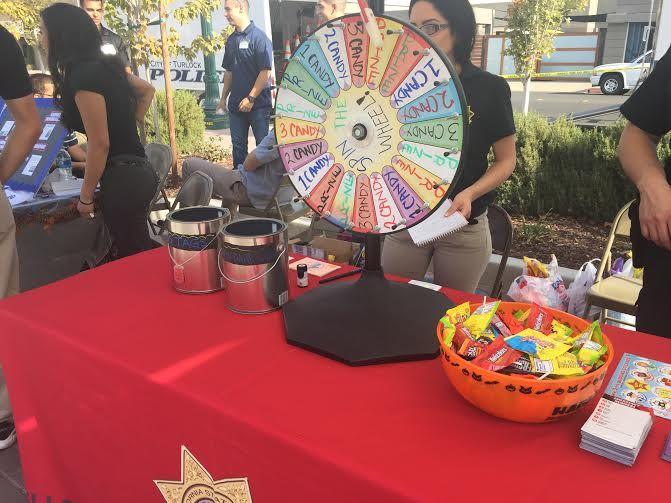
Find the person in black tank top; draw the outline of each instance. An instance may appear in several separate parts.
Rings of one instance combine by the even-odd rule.
[[[84,180],[77,209],[83,217],[90,218],[94,211],[94,193],[99,182],[101,191],[98,202],[117,249],[117,259],[155,247],[149,236],[146,221],[146,212],[158,186],[157,176],[147,159],[137,131],[137,122],[143,120],[154,94],[153,87],[140,79],[126,73],[123,62],[117,57],[103,55],[100,50],[101,35],[90,18],[83,10],[68,4],[56,3],[41,11],[41,42],[47,51],[50,71],[54,82],[56,101],[62,111],[61,120],[68,129],[85,133],[89,139]]]

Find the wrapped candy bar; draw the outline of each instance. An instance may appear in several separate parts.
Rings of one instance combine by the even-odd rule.
[[[470,302],[465,302],[453,308],[447,310],[445,316],[451,321],[453,325],[456,325],[463,322],[468,319],[471,313],[470,308]]]
[[[572,353],[565,353],[551,360],[543,360],[536,358],[530,358],[533,373],[546,374],[560,376],[568,376],[583,375],[585,374],[585,370],[579,363],[577,358]]]
[[[457,352],[458,354],[462,356],[466,359],[470,360],[478,356],[484,351],[487,346],[484,344],[475,341],[471,339],[466,339],[460,347]]]
[[[513,362],[504,370],[508,372],[513,373],[529,374],[531,371],[532,373],[532,368],[529,356],[525,354],[521,354],[518,359]]]
[[[586,341],[591,340],[599,344],[603,344],[603,337],[600,325],[598,321],[595,321],[583,332],[572,339],[572,345],[574,349],[578,349],[582,347]]]
[[[554,318],[551,313],[537,304],[533,304],[529,316],[526,320],[525,324],[525,328],[529,328],[540,332],[544,334],[549,334],[552,329],[552,322]]]
[[[469,330],[472,334],[479,335],[487,329],[500,304],[500,300],[495,302],[485,303],[479,306],[464,322],[464,327]]]
[[[514,318],[518,320],[519,322],[524,323],[530,314],[531,312],[531,308],[530,308],[526,310],[518,310],[513,313]]]
[[[451,346],[453,338],[456,332],[456,328],[449,318],[446,316],[440,319],[441,324],[442,323],[443,327],[442,331],[443,341],[446,346]]]
[[[520,357],[522,353],[512,348],[504,342],[503,337],[499,336],[489,345],[473,360],[473,364],[477,365],[487,370],[496,371],[509,366]]]
[[[496,314],[492,318],[491,327],[503,337],[508,337],[514,334],[509,328],[499,316],[500,315]]]
[[[549,277],[548,267],[535,258],[531,258],[524,256],[523,258],[526,268],[526,274],[529,276],[541,278],[545,278]]]
[[[543,360],[552,359],[566,352],[571,348],[569,345],[558,342],[547,336],[539,332],[532,329],[526,329],[506,340],[509,345],[514,348]]]
[[[505,324],[513,336],[518,333],[524,329],[524,324],[520,321],[515,316],[505,312],[499,312],[496,316]]]
[[[590,340],[584,343],[582,347],[578,352],[577,358],[581,364],[586,365],[594,365],[607,351],[607,347],[594,341]]]
[[[552,320],[552,329],[550,333],[550,337],[560,342],[568,344],[572,344],[571,337],[573,333],[573,329],[567,326],[556,320]]]

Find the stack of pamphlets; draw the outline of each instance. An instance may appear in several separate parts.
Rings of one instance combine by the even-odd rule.
[[[625,353],[619,363],[617,368],[595,410],[581,430],[581,448],[621,463],[632,466],[652,426],[652,415],[671,420],[671,364],[664,363]]]

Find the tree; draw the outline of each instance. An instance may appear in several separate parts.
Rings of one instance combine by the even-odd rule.
[[[537,61],[544,55],[551,55],[554,51],[554,37],[562,32],[561,24],[570,22],[568,15],[571,11],[583,9],[588,0],[513,0],[508,11],[508,28],[507,35],[510,41],[510,45],[505,52],[514,58],[516,70],[523,80],[524,86],[524,100],[523,113],[528,113],[531,79],[535,71]]]
[[[3,18],[3,24],[17,39],[24,38],[28,43],[32,43],[36,42],[37,29],[39,25],[39,12],[48,5],[52,3],[52,0],[0,0],[0,18]]]
[[[111,29],[120,35],[127,44],[134,62],[139,66],[147,66],[151,59],[160,59],[162,55],[161,39],[150,34],[149,27],[158,19],[159,4],[158,0],[107,0],[105,4],[105,20]],[[181,45],[179,31],[171,26],[167,31],[166,44],[170,56],[183,56],[189,60],[195,59],[199,52],[210,53],[221,51],[230,32],[228,28],[219,33],[215,33],[212,38],[197,37],[188,45]],[[183,6],[176,8],[170,13],[181,26],[197,19],[202,15],[209,19],[214,11],[221,7],[221,0],[187,0]],[[168,11],[174,0],[166,0],[165,4]]]
[[[105,18],[108,25],[122,37],[129,47],[133,64],[147,68],[151,59],[157,58],[163,59],[169,135],[173,157],[172,171],[175,176],[178,157],[174,121],[173,99],[170,76],[169,58],[180,55],[192,61],[200,51],[206,54],[217,52],[222,49],[230,32],[230,28],[207,38],[198,35],[189,45],[180,45],[180,33],[174,27],[166,28],[167,9],[174,0],[108,0],[105,4]],[[172,16],[180,25],[184,25],[202,16],[210,20],[213,12],[221,6],[220,0],[186,0],[184,4],[172,11]],[[156,16],[160,24],[160,39],[155,37],[148,31]]]

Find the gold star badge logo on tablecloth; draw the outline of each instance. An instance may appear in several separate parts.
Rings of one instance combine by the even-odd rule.
[[[182,456],[182,476],[180,481],[170,481],[158,480],[154,481],[167,503],[181,503],[185,502],[196,503],[252,503],[251,495],[247,478],[226,479],[215,481],[208,472],[189,451],[186,447],[182,446],[181,450]]]

